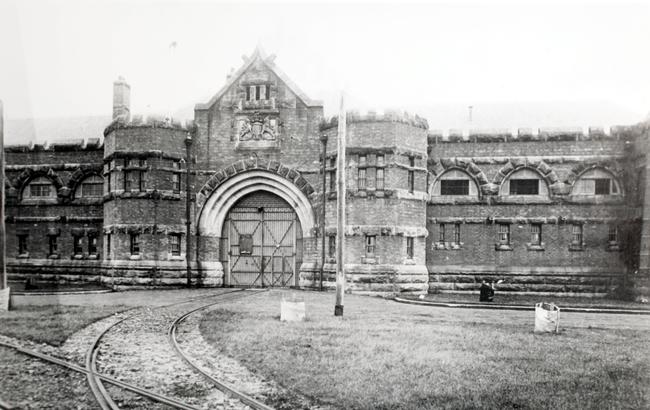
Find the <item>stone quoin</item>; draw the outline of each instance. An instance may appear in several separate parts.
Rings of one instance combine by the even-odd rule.
[[[87,140],[6,146],[7,267],[10,280],[101,283],[116,289],[186,285],[188,269],[194,286],[269,286],[318,288],[323,261],[325,287],[333,289],[335,273],[337,118],[324,119],[322,103],[308,98],[259,47],[211,100],[195,106],[194,120],[183,124],[169,118],[144,118],[130,114],[130,86],[123,77],[114,82],[112,122],[107,123],[102,140],[91,134]],[[349,287],[353,292],[383,294],[478,291],[482,283],[504,279],[498,291],[600,296],[626,285],[645,290],[650,266],[649,123],[603,128],[431,131],[425,118],[388,110],[382,114],[347,112],[347,217],[345,258]],[[190,235],[187,231],[186,202],[190,201]],[[328,135],[325,159],[320,136]],[[321,259],[322,240],[325,244],[325,261]],[[322,193],[323,166],[326,190]],[[326,219],[321,221],[324,202]]]

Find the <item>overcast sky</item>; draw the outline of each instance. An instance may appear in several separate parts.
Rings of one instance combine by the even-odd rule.
[[[0,99],[4,100],[6,118],[96,115],[111,115],[112,81],[122,74],[132,86],[132,109],[133,113],[176,112],[206,101],[224,84],[228,72],[242,64],[241,54],[250,55],[259,42],[268,54],[277,54],[276,64],[312,98],[324,100],[326,112],[333,113],[340,90],[346,89],[349,108],[402,108],[421,111],[422,116],[443,105],[474,106],[479,110],[482,105],[503,106],[505,122],[516,116],[515,103],[543,103],[537,106],[592,106],[603,124],[640,121],[650,112],[650,9],[649,3],[528,3],[465,2],[400,4],[396,3],[259,3],[124,1],[0,1]]]

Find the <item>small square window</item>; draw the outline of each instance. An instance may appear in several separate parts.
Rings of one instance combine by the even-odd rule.
[[[582,246],[583,240],[583,226],[579,224],[574,224],[576,225],[572,225],[572,231],[571,244],[574,245],[578,246]]]
[[[106,254],[109,258],[111,254],[111,244],[112,236],[111,234],[107,234],[105,235],[106,249]]]
[[[375,253],[376,247],[376,236],[374,235],[366,235],[365,240],[365,244],[366,256],[369,257],[373,257]]]
[[[334,258],[336,254],[336,236],[334,235],[329,235],[328,238],[328,255],[330,258]]]
[[[366,155],[359,155],[359,159],[358,164],[359,167],[362,167],[367,165],[367,159]]]
[[[455,223],[454,226],[454,243],[456,244],[460,244],[461,240],[460,228],[460,224],[459,223]]]
[[[49,238],[49,255],[57,255],[58,253],[58,236],[54,235],[50,235]]]
[[[23,255],[28,253],[28,241],[27,243],[28,235],[26,234],[19,234],[21,235],[17,235],[18,241],[18,253],[19,255]]]
[[[611,180],[606,178],[598,178],[600,179],[595,179],[595,194],[598,195],[610,195],[611,193]]]
[[[413,259],[414,253],[414,238],[412,237],[407,237],[406,240],[406,250],[407,258],[409,259]]]
[[[384,169],[382,168],[377,168],[376,171],[376,184],[375,186],[377,190],[384,190]]]
[[[179,234],[170,234],[169,237],[169,252],[170,252],[172,256],[180,256],[181,254],[181,235]]]
[[[542,239],[542,229],[541,224],[532,224],[530,227],[530,241],[531,245],[541,245]]]
[[[91,255],[96,255],[97,253],[97,236],[95,235],[90,235],[88,238],[88,253]]]
[[[73,255],[78,256],[83,254],[83,237],[81,236],[73,236]]]
[[[383,154],[379,154],[376,156],[376,160],[377,166],[384,166],[385,164],[385,157]]]
[[[140,249],[140,241],[139,234],[130,234],[130,251],[131,255],[139,255],[141,250]]]
[[[240,255],[249,255],[253,253],[253,235],[249,234],[240,234],[239,237],[239,251]]]
[[[508,224],[499,224],[498,227],[498,241],[502,244],[509,244],[510,242],[510,225]]]
[[[174,193],[180,193],[181,187],[181,177],[179,173],[173,173],[172,178],[172,189]]]
[[[358,170],[358,189],[362,190],[365,189],[366,189],[366,169],[364,168],[362,168]]]
[[[407,174],[408,179],[407,182],[409,194],[414,192],[414,171],[408,171],[408,176]]]
[[[444,224],[440,224],[439,227],[439,242],[440,244],[444,244],[446,240],[445,239],[445,226]]]

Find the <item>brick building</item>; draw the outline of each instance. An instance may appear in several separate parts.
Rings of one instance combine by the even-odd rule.
[[[195,106],[194,122],[186,123],[130,115],[130,87],[122,78],[114,83],[113,119],[102,137],[63,143],[6,146],[8,264],[9,280],[37,280],[98,282],[115,287],[182,285],[188,282],[204,286],[319,286],[323,243],[325,247],[324,286],[333,287],[336,223],[336,155],[337,119],[324,120],[322,103],[310,99],[258,48],[210,101]],[[502,291],[602,295],[622,285],[640,284],[650,271],[650,193],[647,189],[649,124],[599,129],[480,130],[440,132],[429,129],[425,119],[396,112],[347,114],[347,195],[346,262],[349,287],[358,292],[476,291],[482,282],[503,279]],[[322,135],[329,137],[324,156]]]

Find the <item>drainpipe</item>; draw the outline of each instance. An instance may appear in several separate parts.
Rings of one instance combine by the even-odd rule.
[[[190,239],[191,231],[191,199],[192,195],[191,184],[191,154],[192,138],[190,133],[188,132],[184,141],[186,148],[186,210],[185,214],[186,222],[186,242],[185,240],[186,250],[185,252],[186,262],[187,288],[191,287],[191,263],[190,259],[191,251],[191,243]]]
[[[324,290],[323,289],[324,263],[325,265],[325,249],[326,233],[325,229],[326,209],[326,152],[328,137],[325,133],[320,138],[322,145],[322,218],[321,216],[322,235],[321,242],[322,240],[321,249],[321,263],[319,287],[320,291]]]

